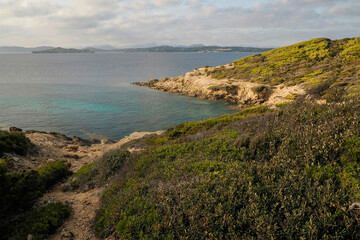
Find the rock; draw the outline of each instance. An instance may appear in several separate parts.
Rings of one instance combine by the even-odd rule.
[[[94,137],[91,137],[87,140],[92,144],[99,144],[100,142],[100,140],[99,139]]]
[[[102,140],[101,138],[101,143],[102,145],[107,144],[111,144],[117,142],[115,141],[110,139],[104,138]]]
[[[13,127],[13,126],[9,128],[9,132],[22,132],[22,129],[15,127]]]
[[[80,159],[80,156],[76,154],[64,154],[63,157],[66,158]]]
[[[55,160],[51,158],[49,159],[47,159],[48,164],[50,162],[55,162]]]
[[[157,79],[151,78],[153,79],[149,79],[148,82],[149,84],[153,84],[159,81],[159,79]]]
[[[70,231],[65,228],[64,228],[61,233],[61,237],[67,239],[74,239],[74,234]]]
[[[71,151],[76,152],[78,150],[79,146],[75,145],[70,145],[67,147],[69,151]]]
[[[356,217],[358,217],[360,213],[360,202],[356,202],[352,203],[349,207],[349,210],[352,215]]]
[[[76,145],[85,146],[83,145],[90,146],[91,144],[89,140],[87,140],[83,139],[77,136],[73,136],[72,143]]]
[[[31,130],[27,130],[26,132],[25,130],[25,134],[39,133],[47,134],[45,133],[47,132],[43,131]]]
[[[28,234],[27,239],[28,240],[35,240],[34,236],[32,234]]]
[[[70,191],[72,188],[70,184],[71,183],[65,183],[61,185],[61,190],[64,192]]]
[[[57,138],[62,139],[66,141],[70,141],[72,140],[71,138],[66,136],[66,135],[60,133],[54,132],[50,132],[49,134]]]

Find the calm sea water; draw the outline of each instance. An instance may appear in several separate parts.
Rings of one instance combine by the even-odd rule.
[[[97,53],[95,54],[0,54],[0,127],[16,126],[27,130],[31,129],[60,132],[70,136],[74,135],[83,137],[94,136],[101,136],[115,139],[119,139],[135,131],[151,131],[162,130],[173,125],[188,121],[200,120],[233,112],[226,103],[205,100],[165,93],[128,84],[137,81],[146,81],[151,78],[174,77],[203,66],[215,66],[224,64],[255,53]]]

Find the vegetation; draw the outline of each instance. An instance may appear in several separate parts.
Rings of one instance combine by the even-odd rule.
[[[120,172],[130,154],[127,150],[115,150],[106,154],[101,158],[97,161],[87,164],[82,167],[70,178],[69,183],[72,189],[76,189],[80,188],[85,189],[89,189],[94,187],[99,186],[104,183],[112,177]]]
[[[45,237],[55,231],[59,227],[60,227],[70,214],[71,210],[67,204],[57,203],[52,203],[32,210],[11,220],[5,224],[0,226],[0,240],[9,240],[7,239],[19,240],[28,239],[29,234],[33,236],[37,240],[45,239]]]
[[[97,214],[95,225],[98,236],[106,237],[113,233],[122,239],[252,239],[256,238],[263,239],[360,239],[359,211],[351,206],[360,202],[360,99],[348,100],[344,94],[343,104],[314,105],[298,99],[293,103],[279,106],[274,112],[263,108],[247,108],[240,113],[203,121],[187,123],[168,129],[164,135],[135,141],[129,144],[145,146],[145,150],[140,153],[129,154],[118,168],[110,173],[113,178],[112,184],[104,191],[102,198],[102,206]]]
[[[26,154],[29,149],[30,145],[30,140],[25,137],[24,133],[20,132],[14,132],[0,131],[0,157],[5,153],[14,153],[22,155]]]
[[[220,66],[206,72],[206,74],[211,76],[216,79],[222,79],[226,78],[235,81],[248,81],[257,82],[270,85],[275,85],[283,83],[287,85],[293,85],[302,83],[308,88],[319,85],[327,81],[332,81],[329,87],[333,86],[342,89],[350,95],[357,95],[360,83],[359,77],[360,71],[359,65],[360,61],[360,38],[336,40],[335,42],[325,38],[319,38],[289,46],[275,49],[256,55],[243,58],[233,62],[229,67]]]
[[[29,170],[11,171],[14,159],[3,154],[8,153],[13,153],[23,155],[27,154],[31,145],[30,140],[20,131],[9,132],[5,131],[0,131],[0,234],[0,239],[27,239],[28,234],[32,234],[35,239],[44,239],[44,237],[52,232],[63,223],[70,213],[70,207],[61,203],[52,203],[39,208],[33,208],[35,201],[40,197],[50,188],[59,181],[70,174],[69,167],[71,166],[65,161],[57,161],[49,163],[36,170],[34,169]]]
[[[6,167],[2,167],[3,170],[0,173],[0,219],[4,221],[15,214],[23,212],[31,208],[36,200],[49,188],[57,182],[69,174],[69,165],[64,161],[54,161],[56,162],[49,163],[37,170],[23,170],[16,172],[7,172]],[[2,159],[2,166],[6,165]]]
[[[56,47],[58,48],[44,49],[46,50],[32,51],[32,53],[40,54],[43,53],[92,53],[94,52],[89,49],[82,49],[66,48]]]

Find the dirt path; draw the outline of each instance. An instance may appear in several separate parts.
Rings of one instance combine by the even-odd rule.
[[[128,142],[135,139],[141,138],[149,134],[160,134],[162,131],[156,132],[135,132],[115,143],[108,143],[105,141],[95,144],[85,144],[77,139],[72,139],[60,134],[53,134],[37,132],[32,132],[25,134],[36,147],[39,151],[30,159],[36,159],[36,161],[26,161],[26,159],[18,158],[18,165],[23,167],[30,168],[38,167],[48,162],[66,158],[71,164],[71,171],[76,172],[82,165],[92,162],[110,150],[115,149]],[[70,216],[63,226],[59,228],[57,232],[49,237],[48,240],[70,239],[83,240],[97,240],[92,227],[92,221],[95,216],[96,211],[99,207],[101,194],[104,188],[97,188],[84,192],[65,192],[61,191],[61,183],[53,188],[51,192],[45,194],[40,200],[40,202],[53,202],[57,201],[69,203],[72,208],[72,212]],[[113,237],[108,237],[109,240],[116,239]]]

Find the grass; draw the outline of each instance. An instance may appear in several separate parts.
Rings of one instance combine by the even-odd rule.
[[[298,100],[272,112],[259,108],[246,109],[237,115],[226,116],[205,121],[182,124],[168,130],[164,135],[145,141],[146,146],[144,152],[129,155],[125,164],[112,173],[126,171],[105,190],[102,197],[102,205],[96,216],[95,227],[98,236],[106,237],[114,233],[120,239],[263,239],[356,239],[360,237],[359,213],[349,210],[349,206],[360,201],[360,125],[360,100],[353,99],[342,104],[316,105],[307,104]]]

